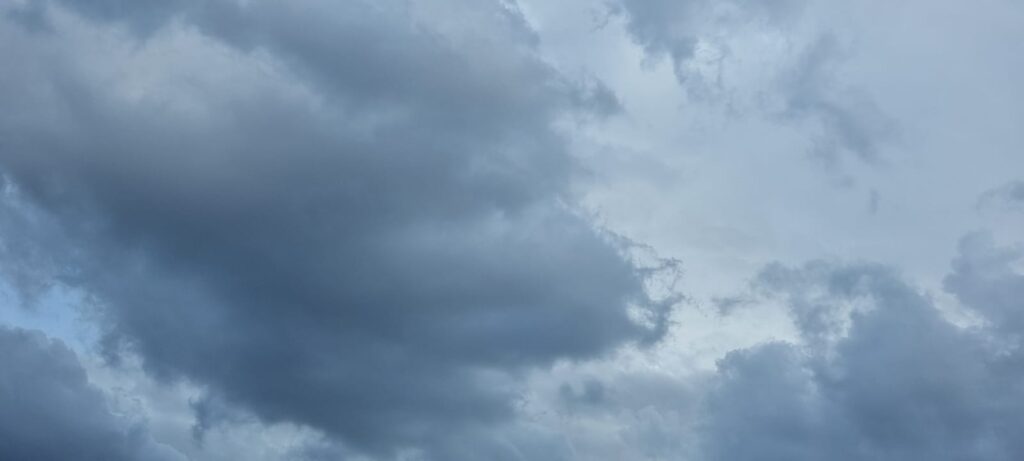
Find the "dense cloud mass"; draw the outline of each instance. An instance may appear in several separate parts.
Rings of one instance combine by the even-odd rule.
[[[680,379],[666,378],[665,371],[624,373],[613,369],[596,376],[585,373],[570,377],[558,390],[567,428],[580,442],[577,459],[805,460],[962,460],[966,459],[1015,460],[1024,452],[1024,371],[1021,344],[1024,278],[1013,266],[1024,261],[1017,249],[995,245],[987,234],[971,234],[964,238],[944,286],[978,321],[968,322],[937,305],[933,296],[911,285],[890,267],[877,264],[815,261],[794,267],[774,263],[761,271],[730,317],[765,304],[783,305],[795,328],[795,336],[732,350],[716,361],[714,370]]]
[[[144,426],[129,421],[112,413],[104,395],[90,384],[83,369],[74,353],[58,341],[50,339],[40,332],[0,327],[0,360],[4,370],[0,377],[0,458],[10,460],[34,460],[45,461],[70,459],[124,461],[141,459],[174,461],[185,459],[170,448],[152,442]]]
[[[209,386],[211,397],[243,405],[267,421],[292,421],[317,427],[363,449],[385,453],[396,447],[421,445],[467,425],[496,423],[511,416],[515,373],[557,360],[589,358],[628,341],[653,339],[661,319],[631,313],[648,308],[640,275],[611,242],[562,200],[572,164],[552,123],[570,111],[590,111],[593,89],[576,86],[535,57],[515,10],[497,5],[464,6],[458,11],[479,24],[436,27],[405,4],[311,2],[301,8],[289,2],[170,4],[155,8],[134,2],[70,2],[68,11],[50,4],[50,21],[81,31],[47,33],[4,26],[4,55],[18,70],[4,77],[1,162],[12,183],[32,202],[58,216],[76,247],[70,278],[99,297],[109,354],[127,348],[141,355],[147,368],[161,377],[184,376]],[[133,82],[128,74],[97,78],[91,62],[63,56],[76,34],[95,34],[93,20],[128,24],[127,28],[97,42],[132,40],[131,49],[79,50],[113,66],[152,64],[160,69],[149,81]],[[231,80],[221,81],[217,69],[179,81],[174,66],[201,67],[205,50],[176,50],[178,36],[223,57]],[[163,62],[165,51],[184,62]],[[477,26],[497,35],[479,38]]]
[[[684,460],[691,461],[1024,460],[1024,202],[1023,61],[1019,60],[1024,8],[1010,2],[854,2],[725,0],[440,0],[12,0],[0,3],[0,338],[0,459],[253,461]]]
[[[950,322],[930,299],[900,280],[891,270],[875,265],[841,265],[819,262],[796,268],[773,266],[762,272],[757,285],[765,295],[780,297],[789,305],[803,340],[800,344],[774,343],[728,354],[719,364],[720,371],[707,396],[701,433],[704,460],[925,459],[951,460],[968,459],[1013,460],[1024,454],[1024,387],[1020,336],[1023,325],[1013,320],[1024,310],[1024,276],[1012,272],[1006,264],[1020,257],[1011,250],[993,247],[980,236],[966,237],[946,285],[963,302],[992,324],[966,328]]]

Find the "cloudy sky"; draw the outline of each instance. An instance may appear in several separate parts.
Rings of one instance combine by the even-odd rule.
[[[619,460],[1018,460],[1024,458],[1024,84],[1024,3],[1014,0],[564,0],[7,0],[0,7],[0,460],[320,461]]]

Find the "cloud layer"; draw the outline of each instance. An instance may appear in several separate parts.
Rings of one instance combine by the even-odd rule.
[[[626,17],[627,29],[648,54],[654,57],[667,56],[672,61],[677,79],[695,101],[715,101],[741,116],[753,114],[800,125],[808,134],[809,152],[834,169],[848,157],[871,163],[878,162],[884,146],[896,134],[893,123],[864,92],[850,86],[839,77],[844,53],[842,38],[833,30],[818,23],[815,16],[817,3],[800,0],[761,2],[744,0],[720,2],[701,0],[674,1],[626,0],[621,2],[621,11]]]
[[[5,369],[0,379],[0,457],[13,460],[30,459],[43,461],[68,459],[125,461],[138,459],[176,461],[186,459],[168,447],[160,445],[151,439],[144,426],[112,413],[105,396],[89,382],[75,354],[59,341],[48,338],[40,332],[0,327],[0,361]]]
[[[1021,164],[1024,62],[1018,59],[1024,8],[995,0],[964,6],[956,2],[619,0],[609,2],[332,0],[14,0],[0,4],[0,372],[0,459],[457,461],[464,460],[1014,460],[1024,458],[1024,269]]]
[[[1005,249],[989,247],[974,236],[967,238],[946,284],[962,302],[993,323],[986,327],[962,327],[950,322],[932,301],[885,268],[875,265],[838,265],[815,262],[799,268],[771,267],[761,275],[758,286],[771,296],[781,296],[790,307],[800,331],[801,343],[774,343],[731,353],[719,363],[719,374],[707,398],[701,436],[705,459],[740,460],[765,459],[979,459],[1008,460],[1017,458],[1024,450],[1021,444],[1021,369],[1020,326],[1005,320],[1006,311],[1020,311],[1022,306],[1017,291],[1024,289],[1024,279],[1007,271],[1005,263],[1017,257]],[[986,293],[986,299],[976,299],[971,293]]]
[[[3,53],[22,70],[5,77],[0,162],[20,196],[54,216],[76,248],[65,264],[68,280],[97,297],[107,353],[137,352],[150,372],[165,378],[185,377],[209,387],[210,398],[243,406],[267,421],[307,424],[368,452],[394,453],[396,449],[421,447],[473,425],[499,423],[513,415],[517,373],[562,359],[587,359],[629,341],[654,339],[662,319],[644,294],[642,277],[620,248],[571,208],[565,188],[573,165],[554,122],[608,107],[599,90],[571,83],[537,58],[515,10],[497,5],[457,5],[473,26],[438,24],[404,4],[310,2],[302,8],[287,2],[176,4],[157,8],[132,2],[71,2],[68,9],[49,5],[52,33],[6,26]],[[111,68],[145,65],[159,69],[142,82]],[[205,65],[211,55],[221,56],[212,69],[180,79]],[[64,55],[78,51],[92,54],[88,60]],[[93,40],[78,49],[71,44],[79,38]],[[96,28],[115,24],[111,33]]]

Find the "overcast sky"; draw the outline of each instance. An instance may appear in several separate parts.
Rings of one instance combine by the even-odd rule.
[[[361,460],[365,461],[574,460],[803,461],[807,460],[1024,460],[1024,3],[1014,0],[815,1],[811,0],[11,0],[0,3],[0,460]]]

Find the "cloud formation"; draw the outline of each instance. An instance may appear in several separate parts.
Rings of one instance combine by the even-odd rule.
[[[830,167],[838,167],[848,156],[870,164],[879,161],[883,146],[895,136],[895,125],[864,92],[848,86],[836,75],[847,52],[834,32],[815,23],[813,2],[794,0],[763,2],[742,0],[721,2],[701,0],[674,1],[623,0],[615,4],[626,17],[627,30],[651,57],[668,56],[672,61],[677,79],[695,101],[715,100],[741,115],[758,115],[794,124],[807,131],[812,154]]]
[[[132,422],[112,412],[104,394],[90,383],[75,354],[62,343],[46,337],[43,333],[0,326],[0,362],[4,370],[0,377],[0,459],[52,461],[67,459],[125,461],[134,460],[177,461],[186,459],[171,449],[153,441],[142,424]]]
[[[1008,182],[998,187],[992,189],[982,194],[978,201],[978,208],[991,208],[1004,211],[1024,211],[1024,181],[1017,180]]]
[[[528,31],[513,7],[455,3],[461,16],[443,21],[401,2],[258,2],[160,3],[106,2],[49,3],[50,33],[6,23],[1,53],[20,70],[5,76],[0,95],[8,108],[0,119],[0,164],[22,198],[55,218],[75,250],[63,262],[66,280],[96,296],[108,354],[137,353],[155,377],[190,379],[209,388],[209,398],[244,407],[268,422],[293,422],[317,428],[363,451],[385,455],[444,444],[472,426],[502,423],[513,415],[518,373],[563,359],[588,359],[628,342],[654,340],[665,319],[644,293],[643,278],[618,245],[573,210],[566,188],[573,166],[555,122],[564,117],[615,110],[607,91],[568,81],[534,55]],[[124,67],[154,66],[154,74],[118,73]]]
[[[0,297],[0,459],[57,459],[458,461],[463,460],[1014,460],[1023,458],[1024,256],[1019,242],[1024,188],[1005,174],[1020,170],[1021,69],[1017,51],[1024,9],[996,0],[972,4],[723,0],[509,1],[304,0],[11,0],[0,7]],[[823,160],[858,187],[835,187],[805,158],[807,149]],[[899,122],[900,155],[890,148]]]
[[[965,327],[954,324],[926,297],[884,266],[817,262],[794,268],[777,265],[765,270],[756,286],[767,296],[782,299],[789,307],[800,333],[800,343],[777,342],[731,353],[721,360],[705,401],[699,433],[703,460],[919,459],[973,459],[1016,460],[1024,451],[1021,441],[1022,414],[1022,352],[1018,338],[1023,325],[1013,320],[1022,310],[1020,290],[1024,289],[1024,278],[1005,265],[1021,256],[1007,249],[993,247],[978,236],[966,237],[946,285],[962,302],[992,322],[988,327]]]

